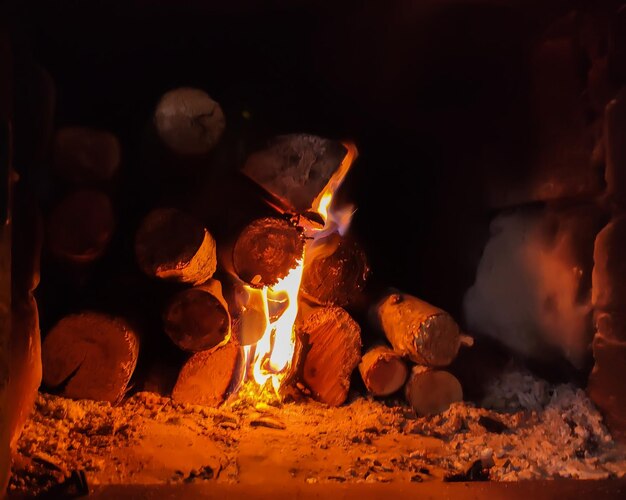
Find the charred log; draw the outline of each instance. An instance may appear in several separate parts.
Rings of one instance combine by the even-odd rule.
[[[304,247],[304,239],[300,229],[283,219],[268,217],[252,221],[240,234],[233,248],[233,263],[236,274],[245,282],[257,287],[268,286],[275,284],[297,266],[297,262],[302,258]]]
[[[398,353],[385,346],[376,346],[367,352],[363,357],[358,367],[367,390],[375,396],[384,396],[389,395],[399,390],[404,384],[407,378],[409,372],[407,366]]]
[[[228,339],[231,331],[230,318],[227,305],[223,297],[221,283],[212,279],[203,285],[181,291],[172,298],[164,313],[164,330],[173,342],[183,350],[194,352],[210,349]]]
[[[86,312],[67,316],[57,323],[45,338],[42,347],[43,383],[51,389],[58,389],[63,396],[76,399],[89,399],[116,402],[122,398],[135,368],[139,350],[139,338],[130,326],[121,319],[94,312]]]
[[[418,415],[423,416],[440,413],[448,409],[451,404],[463,400],[463,394],[461,386],[458,380],[453,375],[446,371],[433,369],[428,367],[418,365],[414,367],[405,388],[405,393],[407,400]]]
[[[135,243],[135,252],[139,265],[147,275],[159,278],[194,284],[201,284],[208,280],[214,273],[217,267],[216,244],[212,236],[200,222],[182,211],[172,208],[164,208],[151,211],[143,221],[137,233]]]
[[[334,307],[332,308],[320,308],[309,315],[300,328],[300,335],[307,335],[310,348],[306,356],[303,367],[303,380],[311,390],[315,399],[333,406],[338,406],[345,402],[350,385],[351,374],[361,360],[361,331],[359,326],[343,308]]]

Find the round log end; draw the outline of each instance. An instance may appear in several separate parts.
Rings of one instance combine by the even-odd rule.
[[[143,221],[137,233],[135,243],[135,250],[138,262],[144,273],[150,276],[178,281],[187,283],[198,284],[205,282],[214,274],[217,266],[216,243],[211,235],[198,220],[177,209],[171,208],[162,208],[151,211]]]
[[[416,362],[422,362],[429,366],[440,367],[447,366],[452,363],[458,354],[461,339],[458,325],[450,315],[444,312],[427,317],[420,325],[418,333],[414,339],[418,356],[414,356]]]
[[[233,262],[236,274],[244,281],[256,287],[269,286],[275,284],[295,268],[304,251],[304,239],[301,231],[295,226],[283,219],[269,217],[256,220],[249,224],[240,234],[233,249]]]
[[[154,122],[158,136],[171,151],[182,156],[198,156],[206,154],[212,150],[219,141],[225,128],[225,119],[221,106],[202,90],[194,88],[183,87],[172,90],[164,94],[158,102],[154,115]]]
[[[405,389],[406,397],[408,401],[418,415],[423,416],[437,414],[446,411],[452,403],[463,401],[463,395],[462,388],[458,380],[451,374],[445,371],[427,369],[421,366],[416,366],[413,371]]]
[[[367,389],[370,393],[376,396],[387,396],[394,393],[400,389],[406,381],[409,372],[407,366],[400,356],[389,349],[385,347],[378,347],[369,351],[364,355],[359,367],[362,378]]]
[[[53,254],[64,260],[75,263],[88,263],[94,261],[102,255],[107,247],[113,234],[115,226],[113,207],[108,196],[97,191],[87,190],[80,190],[66,197],[53,211],[48,221],[48,245]]]

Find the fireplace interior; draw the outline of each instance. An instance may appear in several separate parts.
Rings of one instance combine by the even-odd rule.
[[[626,494],[626,318],[626,13],[620,2],[490,0],[399,2],[186,2],[62,2],[42,6],[34,2],[9,2],[0,25],[0,166],[3,173],[0,290],[0,376],[3,453],[0,459],[0,486],[10,497],[99,495],[104,498],[179,497],[379,496],[398,494],[485,498],[572,495],[620,498]]]

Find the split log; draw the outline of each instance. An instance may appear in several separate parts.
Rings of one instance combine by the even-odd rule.
[[[385,346],[376,346],[367,352],[363,357],[359,367],[362,378],[368,391],[375,396],[386,396],[392,394],[400,389],[404,384],[408,375],[408,369],[400,355],[389,348]]]
[[[159,278],[194,284],[199,284],[203,283],[213,276],[217,266],[216,243],[212,236],[202,224],[194,218],[179,210],[172,208],[155,209],[145,217],[136,235],[135,246],[136,257],[141,268],[147,275]]]
[[[421,416],[432,415],[446,411],[452,403],[462,401],[463,397],[462,387],[457,379],[453,375],[446,371],[440,370],[436,370],[423,366],[414,366],[405,388],[405,393],[407,400],[418,415]]]
[[[67,127],[58,130],[54,138],[53,153],[53,163],[56,173],[65,180],[77,184],[91,183],[110,180],[118,171],[121,161],[121,145],[116,136],[110,132],[83,127]]]
[[[233,263],[236,274],[245,282],[257,287],[274,285],[296,267],[297,263],[302,257],[304,249],[304,240],[302,232],[298,227],[283,219],[269,217],[252,221],[240,234],[233,248]]]
[[[157,105],[154,115],[154,123],[158,137],[173,152],[182,156],[197,156],[206,154],[212,150],[219,141],[225,128],[225,119],[220,105],[202,90],[193,88],[183,87],[169,91],[162,96]]]
[[[462,340],[458,325],[448,313],[413,296],[401,293],[393,293],[383,298],[374,308],[373,312],[374,320],[384,333],[396,352],[407,357],[416,363],[431,366],[440,367],[449,365],[456,357]]]
[[[359,326],[346,311],[338,307],[320,308],[309,315],[299,329],[299,335],[308,335],[309,350],[303,365],[303,380],[311,390],[315,399],[333,406],[338,406],[345,402],[349,390],[351,374],[361,360],[361,331]]]
[[[114,232],[115,222],[112,204],[108,196],[97,191],[87,190],[79,190],[65,198],[60,203],[53,211],[48,221],[48,245],[53,254],[63,260],[77,264],[89,263],[100,257],[106,249]]]
[[[266,149],[253,153],[247,160],[241,172],[266,190],[284,210],[293,213],[304,213],[312,207],[314,201],[323,190],[335,172],[339,171],[345,158],[350,162],[356,155],[356,147],[349,156],[349,149],[339,142],[307,134],[292,134],[275,137]]]
[[[117,402],[123,397],[136,365],[139,348],[139,338],[132,328],[122,319],[95,312],[86,312],[67,316],[57,323],[45,338],[42,347],[43,383],[51,389],[58,389],[63,396],[75,399],[87,399]]]
[[[171,396],[175,401],[192,404],[211,406],[217,406],[223,402],[242,361],[242,348],[236,343],[232,341],[215,349],[198,352],[189,359],[182,368]]]
[[[196,352],[212,348],[228,339],[231,333],[231,323],[227,305],[223,297],[221,283],[212,279],[203,285],[181,291],[172,298],[164,313],[164,330],[173,342],[181,349],[192,352]]]
[[[369,268],[365,253],[361,247],[354,240],[340,237],[336,234],[326,239],[334,239],[335,241],[328,242],[329,250],[325,255],[321,255],[316,258],[311,259],[307,252],[307,263],[304,270],[301,289],[306,298],[321,305],[334,305],[343,307],[353,302],[360,292],[364,289],[369,273]]]

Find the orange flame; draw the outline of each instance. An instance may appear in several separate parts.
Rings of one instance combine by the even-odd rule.
[[[294,325],[298,314],[298,299],[305,263],[305,251],[294,269],[285,277],[273,286],[257,289],[246,286],[248,294],[248,303],[262,303],[266,326],[263,335],[255,345],[244,348],[246,366],[250,368],[244,376],[252,379],[259,387],[264,388],[269,379],[276,395],[278,395],[281,384],[291,365],[295,351],[296,342]],[[354,143],[343,144],[347,149],[347,153],[339,167],[328,182],[323,191],[317,196],[312,205],[312,210],[320,214],[324,222],[324,228],[313,230],[314,244],[316,237],[346,230],[353,212],[352,208],[334,213],[330,207],[335,193],[342,183],[350,167],[358,154]],[[287,296],[287,306],[279,316],[272,321],[269,303],[269,296]]]

